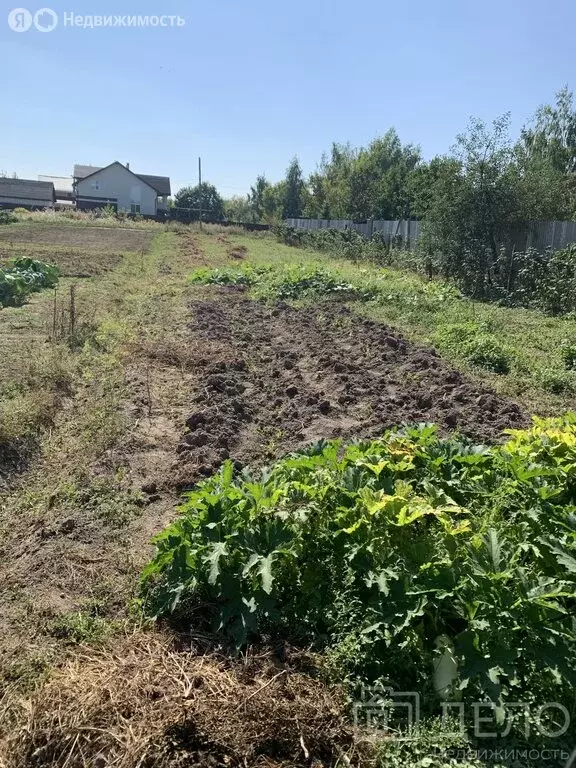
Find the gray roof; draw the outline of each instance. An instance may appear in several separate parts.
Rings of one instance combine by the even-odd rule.
[[[0,197],[32,200],[38,202],[52,203],[56,200],[54,184],[50,182],[20,179],[4,178],[0,178]]]
[[[88,165],[74,165],[74,169],[73,176],[76,179],[81,179],[94,173],[102,169],[101,167],[97,167]]]
[[[171,195],[170,177],[157,176],[153,175],[137,174],[131,171],[140,179],[156,190],[159,195],[163,196],[167,196]],[[75,179],[82,179],[93,174],[103,168],[87,165],[75,165],[73,175]]]
[[[171,192],[170,181],[169,177],[157,176],[152,175],[136,174],[139,178],[151,186],[162,196],[170,196]]]

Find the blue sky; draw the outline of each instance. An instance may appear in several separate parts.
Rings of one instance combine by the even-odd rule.
[[[403,141],[419,143],[426,158],[447,151],[472,114],[490,120],[510,109],[514,131],[518,131],[540,103],[549,102],[562,84],[576,85],[575,47],[576,5],[573,0],[556,0],[549,4],[534,0],[443,0],[394,3],[383,0],[294,0],[289,4],[270,0],[168,1],[44,0],[61,17],[58,27],[50,33],[12,31],[7,24],[8,12],[20,3],[35,13],[43,2],[13,1],[0,7],[0,169],[32,179],[41,174],[67,175],[75,162],[103,165],[115,160],[128,161],[136,172],[171,175],[174,189],[197,180],[197,156],[202,155],[205,178],[216,184],[224,196],[245,193],[259,172],[277,181],[295,153],[307,174],[334,140],[362,145],[394,125]],[[179,14],[185,21],[184,27],[81,29],[62,26],[64,12],[80,15]]]

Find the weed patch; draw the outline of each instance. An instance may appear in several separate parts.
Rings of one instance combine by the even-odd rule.
[[[18,217],[14,213],[9,210],[0,210],[0,225],[7,225],[15,223],[18,221]]]
[[[62,615],[53,620],[48,629],[52,636],[68,644],[75,645],[85,644],[100,645],[106,642],[111,636],[119,631],[120,624],[100,616],[91,614],[83,611]]]
[[[543,390],[555,395],[569,395],[576,392],[576,372],[572,370],[566,370],[551,368],[541,368],[535,372],[536,379]]]
[[[289,300],[336,295],[346,299],[369,300],[375,295],[368,288],[361,288],[344,280],[334,271],[310,265],[285,265],[281,267],[261,266],[246,266],[236,269],[232,268],[211,270],[204,268],[192,273],[191,282],[202,284],[231,285],[250,287],[255,297],[269,299]]]
[[[440,328],[435,337],[435,341],[441,349],[446,349],[470,364],[480,367],[498,374],[509,374],[513,358],[513,352],[500,342],[497,337],[487,330],[472,323],[466,324],[452,324]]]

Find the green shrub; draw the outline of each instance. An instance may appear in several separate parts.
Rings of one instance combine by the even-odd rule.
[[[241,646],[264,634],[329,651],[344,678],[371,682],[391,678],[400,690],[430,690],[439,637],[448,637],[457,666],[455,684],[467,701],[491,700],[500,708],[508,701],[556,701],[571,706],[576,675],[576,632],[573,620],[576,567],[576,416],[555,420],[536,420],[533,429],[512,432],[507,444],[491,449],[456,439],[440,439],[431,424],[385,434],[381,439],[342,446],[339,441],[321,442],[301,452],[290,454],[267,469],[236,475],[231,461],[187,496],[178,519],[155,539],[156,554],[142,574],[147,610],[156,617],[174,612],[184,624],[212,615],[215,629]]]
[[[413,270],[420,270],[421,263],[418,257],[412,252],[404,250],[400,241],[395,242],[386,237],[380,232],[376,232],[370,237],[364,236],[354,229],[343,230],[335,229],[325,229],[305,230],[297,229],[281,224],[273,227],[273,233],[278,241],[286,245],[308,248],[328,253],[336,257],[350,259],[354,261],[364,260],[391,265],[401,265]]]
[[[11,210],[4,209],[0,209],[0,225],[5,225],[14,223],[18,221],[17,217],[14,214]]]
[[[435,337],[436,342],[440,348],[447,350],[471,364],[499,374],[505,374],[509,373],[513,357],[513,352],[500,342],[497,337],[484,328],[473,323],[465,323],[463,324],[451,324],[440,328]]]
[[[506,297],[507,303],[518,304],[539,309],[549,314],[558,315],[576,311],[576,244],[572,244],[563,249],[554,251],[546,250],[543,254],[531,248],[524,253],[514,253],[514,263],[516,271],[513,277],[511,290]]]
[[[540,387],[550,393],[559,395],[572,393],[576,391],[576,372],[557,369],[543,368],[535,372],[535,377]]]
[[[566,370],[576,370],[576,341],[572,339],[564,339],[561,344],[561,349],[562,359]]]
[[[241,269],[225,268],[218,268],[212,269],[208,267],[203,267],[195,271],[190,277],[191,283],[206,285],[210,284],[217,285],[233,285],[250,286],[257,280],[259,275],[265,273],[265,268],[245,267]]]

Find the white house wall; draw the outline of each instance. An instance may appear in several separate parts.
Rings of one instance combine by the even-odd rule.
[[[156,205],[157,195],[156,191],[143,182],[121,165],[113,165],[77,182],[76,189],[76,198],[90,198],[105,201],[117,201],[117,210],[130,212],[132,203],[140,204],[140,213],[144,215],[156,215]]]

